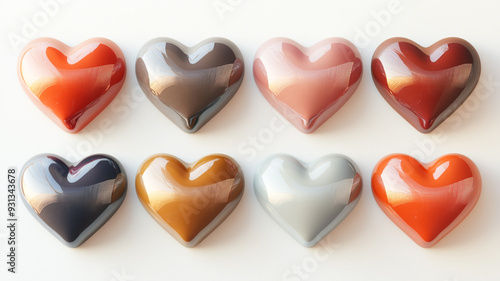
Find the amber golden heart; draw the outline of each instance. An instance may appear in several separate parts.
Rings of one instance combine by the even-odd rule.
[[[170,155],[154,155],[146,160],[140,168],[136,178],[136,188],[139,199],[150,215],[171,235],[186,247],[192,247],[198,244],[229,216],[239,202],[243,194],[244,184],[243,174],[235,161],[226,155],[209,155],[192,164],[188,164]]]

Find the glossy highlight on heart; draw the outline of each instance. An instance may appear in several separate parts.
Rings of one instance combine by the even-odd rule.
[[[264,43],[256,53],[253,66],[254,79],[260,91],[270,104],[293,125],[303,133],[312,133],[340,109],[353,94],[361,81],[362,73],[362,62],[359,52],[351,42],[341,38],[329,38],[322,41],[309,48],[305,48],[294,41],[286,38],[274,38]]]
[[[452,154],[446,155],[430,163],[421,163],[408,155],[400,154],[385,156],[375,167],[372,176],[372,188],[373,194],[378,204],[385,214],[401,229],[420,246],[426,248],[431,247],[437,243],[463,221],[467,215],[471,212],[479,198],[481,191],[481,178],[478,168],[469,158],[459,154]]]
[[[479,56],[477,52],[471,44],[461,38],[445,38],[430,46],[425,48],[406,38],[391,38],[382,43],[376,50],[373,56],[371,68],[373,79],[377,88],[386,101],[407,121],[420,132],[427,133],[432,131],[462,105],[466,99],[470,96],[479,80],[481,68]]]
[[[283,154],[278,154],[268,158],[260,167],[255,176],[254,185],[256,197],[264,209],[277,223],[303,246],[310,247],[315,245],[343,221],[355,207],[360,198],[362,187],[362,180],[359,170],[353,161],[342,155],[327,155],[310,164],[304,163],[289,155]]]
[[[217,154],[207,156],[192,164],[188,164],[170,155],[163,154],[150,157],[141,165],[136,177],[136,188],[139,199],[146,210],[164,229],[180,243],[187,247],[194,247],[206,237],[226,219],[236,207],[242,197],[244,188],[244,179],[243,174],[238,164],[228,156]]]
[[[119,47],[110,40],[103,38],[92,38],[74,47],[70,47],[55,39],[49,38],[39,38],[28,43],[20,55],[18,63],[18,76],[23,89],[34,103],[55,123],[68,133],[77,133],[90,123],[98,114],[102,112],[115,97],[121,89],[126,77],[126,66],[123,54]]]
[[[58,156],[50,154],[41,154],[30,159],[25,165],[21,172],[20,188],[21,198],[30,212],[43,226],[65,245],[69,247],[77,247],[81,245],[106,223],[120,207],[125,197],[127,188],[127,181],[125,173],[118,161],[109,155],[94,155],[86,158],[76,165],[69,164]]]
[[[199,130],[221,110],[233,97],[241,85],[244,75],[244,65],[243,58],[237,46],[229,40],[222,38],[209,38],[194,46],[189,48],[170,38],[157,38],[146,43],[140,51],[136,63],[136,76],[141,88],[150,101],[167,117],[182,130],[188,133],[193,133]]]

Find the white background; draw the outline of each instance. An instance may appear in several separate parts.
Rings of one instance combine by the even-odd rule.
[[[1,26],[0,55],[1,78],[0,127],[0,218],[6,219],[6,175],[8,167],[20,168],[28,158],[41,153],[53,153],[72,159],[96,153],[108,153],[120,160],[128,174],[129,190],[121,209],[103,227],[82,246],[76,249],[66,248],[48,232],[19,203],[18,254],[18,274],[6,274],[7,236],[6,221],[0,224],[0,280],[360,280],[437,280],[441,281],[500,280],[500,195],[499,112],[500,75],[497,71],[500,60],[498,1],[416,1],[400,0],[397,11],[377,22],[376,15],[387,14],[389,0],[366,1],[230,0],[176,1],[69,1],[47,15],[38,1],[2,1],[0,9]],[[14,34],[27,40],[43,36],[53,37],[73,46],[91,37],[108,37],[121,47],[128,63],[127,80],[113,105],[105,110],[81,133],[74,135],[64,133],[36,108],[21,89],[16,76],[16,62],[20,51],[8,41]],[[425,46],[446,37],[455,36],[468,40],[478,51],[482,60],[482,81],[467,103],[439,128],[442,134],[421,134],[403,120],[380,96],[371,80],[370,61],[375,48],[384,40],[396,36],[407,37]],[[357,91],[344,107],[313,134],[305,135],[280,118],[259,92],[252,78],[252,60],[257,49],[264,41],[277,36],[286,36],[306,46],[329,37],[345,37],[359,48],[364,66],[363,78]],[[184,134],[139,93],[134,71],[135,55],[146,41],[165,35],[191,46],[212,36],[226,37],[240,47],[245,59],[245,79],[239,91],[229,104],[196,134]],[[483,190],[477,206],[460,225],[433,248],[421,249],[385,216],[374,201],[370,187],[370,178],[373,167],[383,156],[398,152],[411,154],[426,162],[448,153],[461,153],[472,159],[480,169],[483,180]],[[327,153],[342,153],[353,159],[361,169],[364,182],[362,197],[354,211],[318,247],[304,248],[283,231],[261,208],[253,194],[252,177],[260,162],[267,156],[278,152],[289,153],[305,161],[312,161]],[[165,232],[144,210],[137,198],[134,183],[135,173],[144,159],[155,153],[171,153],[190,163],[210,153],[225,153],[239,161],[246,178],[246,189],[241,202],[225,222],[195,248],[184,248]],[[102,133],[98,124],[109,117],[114,121],[112,132]],[[218,5],[230,5],[231,9],[219,13],[214,7]],[[270,135],[270,122],[284,125]],[[259,138],[259,150],[249,144],[249,138]],[[26,21],[36,24],[28,33],[25,29]],[[304,272],[301,276],[291,273],[294,267]]]

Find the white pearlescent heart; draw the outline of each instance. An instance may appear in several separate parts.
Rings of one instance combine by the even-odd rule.
[[[334,229],[352,210],[359,200],[362,187],[362,182],[359,170],[353,161],[342,155],[333,154],[327,155],[310,164],[303,163],[292,156],[284,154],[277,154],[264,161],[257,172],[254,181],[255,194],[259,202],[270,216],[301,244],[307,247],[313,246]]]

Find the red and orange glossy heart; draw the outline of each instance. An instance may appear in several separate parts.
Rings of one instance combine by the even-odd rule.
[[[470,96],[479,80],[480,72],[480,61],[478,53],[471,44],[461,38],[445,38],[426,48],[425,48],[406,38],[392,38],[382,43],[376,50],[373,56],[371,68],[374,82],[379,91],[386,101],[405,119],[414,127],[422,133],[427,133],[432,131],[448,117]]]
[[[434,245],[455,228],[472,210],[479,198],[481,190],[481,178],[478,168],[470,159],[462,155],[456,154],[446,155],[430,163],[424,164],[407,155],[395,154],[383,158],[374,169],[372,177],[372,188],[373,194],[378,204],[385,214],[402,230],[419,245],[426,248]]]
[[[22,86],[33,102],[53,121],[65,131],[71,133],[77,133],[87,125],[113,100],[120,90],[125,80],[126,72],[126,66],[123,54],[119,47],[109,39],[97,38],[90,39],[75,47],[70,47],[59,41],[51,38],[40,38],[28,43],[20,55],[18,66],[18,76]]]
[[[155,155],[146,160],[140,168],[136,178],[136,186],[137,194],[143,206],[154,219],[172,236],[180,243],[187,247],[193,247],[199,243],[229,216],[236,207],[242,196],[244,188],[244,181],[243,174],[238,164],[228,156],[222,155],[209,155],[192,164],[188,164],[170,155]]]
[[[354,93],[360,82],[362,74],[362,64],[360,55],[355,46],[347,40],[340,38],[331,38],[323,40],[310,48],[305,48],[288,38],[275,38],[264,43],[256,53],[253,68],[254,79],[260,91],[270,104],[293,125],[304,133],[312,133],[325,122],[343,106]]]

